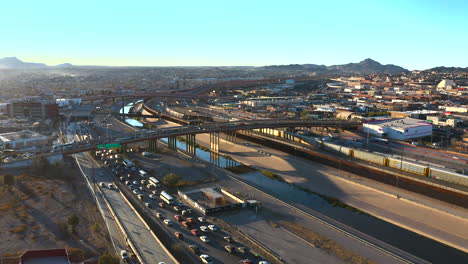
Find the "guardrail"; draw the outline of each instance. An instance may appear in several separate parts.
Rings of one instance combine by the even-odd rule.
[[[120,221],[119,217],[118,217],[113,208],[108,201],[106,196],[98,186],[98,189],[102,196],[104,201],[114,219],[118,227],[122,233],[126,242],[127,242],[129,246],[132,250],[139,261],[139,262],[143,264],[147,263],[142,256],[138,249],[135,245],[133,239],[127,235],[128,231],[125,228]]]

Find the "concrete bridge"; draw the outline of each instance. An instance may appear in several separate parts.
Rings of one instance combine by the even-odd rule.
[[[255,120],[232,122],[218,122],[204,123],[200,125],[188,125],[176,127],[148,130],[143,130],[136,133],[129,133],[123,137],[111,140],[105,139],[86,141],[78,141],[67,147],[62,149],[55,149],[51,148],[28,159],[32,159],[42,157],[46,157],[59,154],[68,155],[82,152],[91,151],[98,149],[98,145],[114,143],[118,143],[124,146],[133,143],[148,141],[150,150],[156,148],[156,140],[163,138],[168,138],[168,144],[170,149],[176,149],[176,137],[186,136],[187,144],[187,151],[192,153],[195,149],[195,134],[210,133],[210,141],[211,151],[218,152],[219,146],[219,133],[222,132],[234,136],[236,131],[249,131],[255,129],[266,130],[264,129],[283,128],[312,127],[330,127],[348,129],[358,128],[361,124],[361,121],[330,120],[307,120],[279,119],[277,120]],[[22,161],[26,159],[20,159],[8,163],[10,163]]]

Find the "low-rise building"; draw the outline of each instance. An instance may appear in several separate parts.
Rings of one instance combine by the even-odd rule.
[[[0,148],[3,149],[29,150],[44,147],[49,145],[52,143],[50,138],[39,133],[33,131],[27,130],[21,130],[23,131],[12,132],[0,134]]]
[[[367,133],[381,137],[385,137],[398,140],[404,140],[423,137],[432,135],[432,124],[425,122],[421,120],[409,118],[403,118],[399,119],[393,119],[371,122],[363,124],[363,132]]]

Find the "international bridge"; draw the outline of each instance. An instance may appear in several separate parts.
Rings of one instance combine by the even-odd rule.
[[[129,144],[147,141],[151,152],[156,149],[158,139],[164,138],[168,138],[168,148],[176,150],[176,141],[178,137],[185,137],[186,141],[187,153],[195,153],[195,138],[197,134],[203,134],[208,133],[210,136],[210,150],[216,153],[219,151],[220,133],[225,133],[227,140],[234,139],[236,131],[241,131],[248,132],[254,130],[267,131],[268,129],[283,128],[292,128],[329,127],[341,129],[353,129],[357,128],[361,125],[361,121],[335,120],[315,120],[271,119],[269,120],[250,120],[231,122],[217,122],[203,123],[199,125],[186,125],[175,127],[138,131],[126,134],[121,137],[114,139],[104,138],[85,141],[77,141],[60,149],[51,147],[33,156],[26,158],[30,159],[60,154],[67,155],[96,150],[102,145],[119,143],[118,144],[124,147]],[[284,132],[283,136],[287,137],[290,135]],[[20,161],[23,159],[19,159],[11,162]]]

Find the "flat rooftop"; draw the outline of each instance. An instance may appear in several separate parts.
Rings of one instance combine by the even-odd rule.
[[[408,118],[403,118],[399,119],[396,119],[386,120],[368,123],[371,124],[376,125],[380,125],[384,127],[391,127],[408,128],[413,127],[428,126],[432,126],[432,124],[423,121],[423,120]]]
[[[5,142],[15,141],[25,139],[40,138],[45,137],[45,136],[37,132],[32,131],[28,130],[21,130],[23,131],[11,132],[0,134],[0,141]]]
[[[35,257],[29,258],[20,263],[22,264],[71,264],[66,256],[53,256],[51,257]]]

